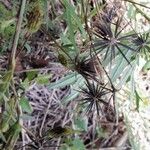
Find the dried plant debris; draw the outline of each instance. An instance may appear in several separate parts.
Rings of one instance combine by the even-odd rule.
[[[49,90],[44,86],[40,86],[34,85],[26,92],[26,96],[29,98],[30,104],[32,107],[33,111],[31,115],[32,117],[33,115],[32,119],[31,119],[24,121],[24,125],[31,131],[33,135],[36,135],[36,142],[44,137],[45,140],[51,145],[53,145],[53,142],[55,142],[55,140],[49,141],[48,139],[46,140],[44,135],[45,133],[47,134],[46,130],[55,128],[56,127],[60,126],[64,126],[68,125],[71,126],[71,121],[72,115],[70,109],[71,111],[72,107],[71,105],[66,108],[61,104],[61,100],[69,90],[68,88],[61,90],[60,89],[56,90]],[[32,140],[30,137],[30,134],[26,133],[24,139],[25,137],[25,143],[28,145],[26,146],[31,148],[31,145],[33,144],[34,146],[34,142],[30,144]],[[52,129],[51,133],[53,131]],[[54,146],[56,146],[55,143]]]
[[[75,106],[77,106],[74,101],[65,107],[61,103],[61,99],[65,96],[68,89],[60,90],[49,90],[45,87],[34,85],[29,90],[26,94],[30,101],[30,103],[33,109],[32,116],[33,116],[32,120],[24,121],[24,125],[37,137],[35,139],[31,138],[30,134],[26,133],[25,136],[26,149],[31,149],[36,147],[45,149],[47,146],[53,148],[51,147],[56,147],[61,145],[63,141],[63,138],[60,142],[58,137],[65,137],[65,138],[69,135],[74,134],[78,134],[84,141],[85,146],[88,148],[94,147],[92,148],[104,147],[107,145],[113,145],[119,141],[119,136],[118,134],[122,135],[125,131],[122,119],[119,120],[119,124],[117,126],[113,119],[109,119],[105,116],[103,117],[107,119],[100,118],[99,122],[102,126],[97,130],[103,131],[103,135],[99,136],[96,132],[93,136],[93,132],[96,128],[96,118],[94,110],[89,111],[87,116],[88,120],[87,132],[80,130],[72,130],[72,123],[74,115],[71,110],[75,110]],[[93,90],[90,95],[92,100],[95,95],[99,100],[98,105],[103,105],[108,107],[108,101],[105,102],[105,99],[99,99],[99,96],[103,95],[108,94],[106,89],[104,90],[95,86]],[[103,109],[103,113],[106,115],[108,113],[108,109]],[[83,94],[87,95],[87,91],[83,89]],[[102,91],[102,95],[98,94]],[[66,135],[64,131],[67,131]],[[55,133],[55,128],[57,130]],[[60,133],[58,129],[60,129]],[[85,113],[85,111],[82,112]]]

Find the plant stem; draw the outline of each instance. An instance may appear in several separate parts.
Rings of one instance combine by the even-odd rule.
[[[143,4],[135,2],[136,1],[130,0],[123,0],[129,2],[130,3],[138,5],[142,7],[144,7],[148,9],[150,9],[150,7],[147,6]]]
[[[150,21],[150,17],[149,17],[140,9],[134,4],[133,5],[140,14],[144,17],[145,17],[145,20],[146,18],[149,23]]]
[[[25,8],[26,0],[22,0],[21,5],[19,16],[18,21],[16,27],[16,29],[13,43],[12,47],[11,60],[11,67],[10,65],[12,72],[13,75],[15,68],[15,62],[16,64],[15,60],[17,48],[18,43],[19,39],[20,32],[21,30],[21,26],[23,18],[23,16]]]

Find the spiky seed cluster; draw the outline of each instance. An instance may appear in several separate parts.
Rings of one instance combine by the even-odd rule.
[[[142,38],[142,36],[134,35],[132,39],[132,42],[138,47],[140,47],[136,50],[139,51],[142,47],[142,45],[146,42],[145,39]]]
[[[137,53],[138,52],[142,51],[140,50],[142,49],[147,50],[149,53],[150,51],[149,43],[150,45],[149,38],[149,33],[141,35],[139,34],[140,35],[137,34],[133,35],[131,39],[133,44],[135,45]]]
[[[81,92],[83,93],[83,99],[81,100],[81,104],[84,105],[86,105],[86,111],[87,113],[91,112],[91,111],[96,109],[98,115],[99,115],[101,110],[102,110],[101,107],[103,105],[107,106],[108,104],[108,103],[105,99],[107,94],[111,93],[110,92],[107,88],[101,86],[93,83],[89,83],[87,80],[86,87],[87,88],[83,88]]]
[[[83,76],[83,77],[88,78],[90,77],[91,78],[95,77],[96,73],[95,67],[94,64],[94,60],[92,59],[78,58],[78,56],[75,60],[75,68],[74,68],[77,72]]]
[[[124,51],[126,51],[130,50],[136,52],[137,52],[136,47],[135,48],[132,41],[133,35],[134,34],[128,35],[123,35],[122,37],[122,31],[126,28],[127,24],[123,27],[121,29],[121,26],[122,18],[118,18],[118,19],[115,24],[109,23],[105,21],[107,20],[101,19],[98,25],[97,23],[96,26],[97,27],[96,31],[98,38],[94,45],[97,52],[98,53],[103,51],[104,49],[105,51],[104,60],[106,59],[109,54],[111,56],[110,60],[112,63],[112,61],[118,53],[118,51],[129,64],[130,64],[129,60],[128,59],[124,53]],[[114,29],[113,27],[114,25]]]
[[[40,27],[42,23],[43,17],[43,12],[41,8],[40,4],[38,1],[34,3],[33,6],[29,12],[28,11],[27,18],[27,28],[29,32],[33,33],[37,31]]]

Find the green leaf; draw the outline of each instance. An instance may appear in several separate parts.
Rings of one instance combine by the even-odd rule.
[[[139,110],[139,106],[141,100],[142,102],[142,99],[139,95],[137,91],[135,89],[135,93],[136,103],[136,108],[138,112]]]
[[[76,98],[79,94],[79,92],[74,90],[71,90],[71,93],[63,98],[62,103],[65,104],[66,104]]]
[[[20,118],[26,121],[31,120],[33,120],[35,117],[32,116],[27,114],[22,114],[22,116],[20,116]]]
[[[37,76],[38,72],[36,71],[29,71],[31,72],[27,72],[27,77],[29,81],[31,81]]]
[[[63,98],[62,103],[65,104],[66,104],[71,101],[75,99],[79,94],[79,88],[83,87],[84,85],[85,80],[84,79],[81,75],[77,75],[78,77],[77,79],[76,77],[76,82],[75,83],[71,85],[71,93]]]
[[[127,14],[128,18],[133,19],[134,20],[136,16],[135,9],[133,5],[128,5],[129,8],[128,9]]]
[[[1,140],[6,143],[6,140],[4,134],[0,132],[0,140]]]
[[[99,11],[102,11],[106,5],[107,4],[102,5],[100,1],[99,3],[95,4],[98,6],[94,8],[89,12],[89,14],[87,16],[88,19],[90,19],[97,14],[97,8],[99,8]]]
[[[35,79],[38,84],[46,84],[44,85],[49,84],[49,80],[51,76],[52,75],[47,74],[49,75],[40,75]]]
[[[74,150],[85,150],[85,146],[82,140],[78,139],[76,139],[72,142]]]
[[[148,61],[144,64],[144,65],[142,69],[142,71],[146,73],[149,69],[150,71],[150,60]]]
[[[82,24],[81,20],[78,16],[75,11],[75,7],[74,9],[73,5],[70,4],[69,1],[65,0],[63,0],[63,2],[68,12],[73,19],[73,20],[76,24],[76,25],[79,29],[81,33],[82,37],[82,38],[86,38],[86,34]]]
[[[2,102],[3,102],[5,94],[9,87],[10,83],[11,80],[13,75],[11,70],[9,71],[7,71],[4,75],[0,81],[0,105],[1,103]]]
[[[77,138],[73,140],[71,138],[67,138],[66,140],[65,138],[65,143],[61,146],[60,150],[85,150],[86,149],[84,144],[82,140],[78,138]]]
[[[61,34],[60,35],[61,41],[63,44],[64,49],[65,48],[69,48],[69,47],[73,46],[69,39],[65,36],[67,35]]]
[[[1,121],[0,128],[1,133],[2,132],[6,132],[9,128],[9,120],[8,119],[4,119]]]
[[[137,139],[136,137],[135,139],[135,135],[133,135],[132,127],[133,129],[132,125],[131,125],[129,120],[128,119],[127,115],[123,116],[125,117],[125,122],[127,130],[129,137],[128,135],[130,143],[133,150],[140,150],[141,146],[140,147],[140,143]]]
[[[26,78],[21,84],[22,88],[26,89],[30,86],[28,78]]]
[[[119,86],[119,87],[123,87],[121,86],[123,85],[129,81],[130,79],[130,77],[133,73],[133,68],[129,66],[130,67],[128,67],[124,70],[120,79]]]
[[[5,4],[2,4],[1,0],[0,3],[0,20],[3,21],[5,20],[3,19],[9,19],[13,17],[13,12],[8,9],[3,5]]]
[[[74,84],[80,77],[81,79],[81,75],[77,75],[76,73],[71,73],[69,74],[68,74],[64,77],[54,83],[52,83],[49,85],[48,86],[49,89],[52,89],[65,87],[65,86]]]
[[[132,67],[130,66],[129,66],[128,62],[124,59],[123,58],[121,54],[119,55],[118,56],[115,61],[115,65],[116,64],[113,69],[112,68],[110,75],[111,73],[111,77],[110,77],[113,83],[114,82],[115,82],[118,77],[120,76],[123,71],[127,66]],[[127,51],[125,55],[128,59],[129,57],[130,55],[131,57],[131,52],[129,51]]]
[[[1,21],[1,29],[3,33],[5,29],[9,26],[14,23],[16,19],[14,18],[12,19],[3,21],[2,23]]]
[[[6,150],[13,150],[13,149],[18,138],[19,134],[21,131],[21,127],[19,123],[19,121],[16,121],[10,128],[6,133],[5,138],[6,136],[6,141],[7,141],[4,148]]]
[[[88,121],[87,117],[80,117],[75,120],[75,125],[78,126],[76,127],[85,131],[87,131]]]
[[[66,20],[68,25],[69,37],[74,46],[75,49],[77,49],[76,43],[75,40],[75,36],[74,29],[71,18],[72,18],[70,12],[70,10],[69,12],[67,8],[66,15]]]
[[[96,130],[99,138],[108,138],[109,135],[108,135],[107,131],[104,131],[106,130],[102,128],[98,126],[97,126]]]
[[[28,53],[31,52],[32,49],[31,48],[29,44],[27,43],[25,43],[24,47],[26,48]]]
[[[33,111],[31,106],[27,98],[23,97],[20,99],[20,105],[22,109],[23,112],[32,113],[32,111]]]

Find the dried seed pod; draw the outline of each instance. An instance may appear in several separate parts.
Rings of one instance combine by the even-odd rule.
[[[66,126],[67,127],[63,127],[60,126],[56,127],[52,128],[54,129],[50,129],[45,133],[47,134],[43,136],[45,137],[52,138],[56,137],[57,138],[62,136],[66,136],[76,133],[80,133],[80,131],[79,130],[75,130],[71,128]]]
[[[33,33],[37,31],[40,27],[42,23],[43,17],[43,11],[42,10],[39,2],[37,2],[37,4],[36,2],[28,13],[26,17],[27,17],[27,28],[29,32]]]
[[[66,67],[68,66],[68,62],[66,57],[62,54],[59,53],[58,55],[58,59],[61,64]]]
[[[34,58],[34,56],[30,62],[29,62],[32,67],[35,68],[40,68],[47,67],[49,63],[49,59],[39,58]]]

